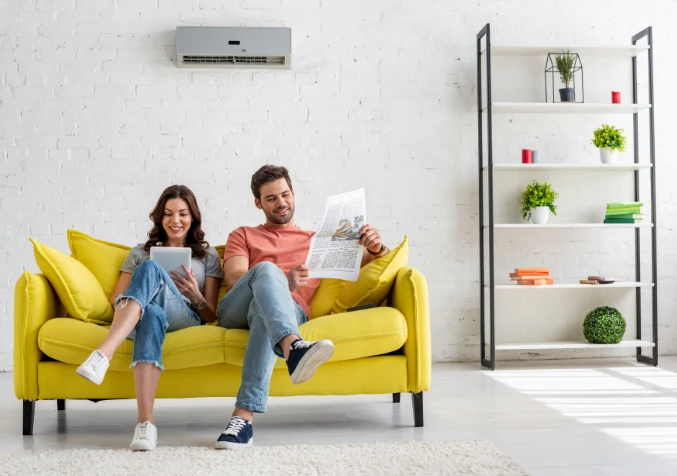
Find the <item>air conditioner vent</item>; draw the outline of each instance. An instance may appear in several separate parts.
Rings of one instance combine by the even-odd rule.
[[[285,56],[195,56],[187,55],[182,58],[184,64],[228,64],[232,65],[239,64],[264,65],[285,65]]]

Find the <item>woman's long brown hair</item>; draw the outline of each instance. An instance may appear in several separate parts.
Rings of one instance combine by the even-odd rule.
[[[192,222],[185,239],[185,246],[191,248],[193,257],[200,259],[204,258],[209,243],[204,240],[205,233],[201,230],[201,214],[195,197],[193,193],[188,187],[181,185],[172,185],[164,190],[149,217],[153,223],[153,227],[148,233],[149,238],[144,247],[146,252],[150,252],[150,247],[166,242],[168,238],[165,230],[162,225],[162,221],[164,217],[166,203],[171,199],[183,199],[188,205],[192,218]]]

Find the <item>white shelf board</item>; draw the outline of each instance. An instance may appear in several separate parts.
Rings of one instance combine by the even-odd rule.
[[[558,283],[550,285],[528,285],[506,284],[500,284],[493,286],[498,290],[535,290],[558,289],[596,289],[619,288],[653,287],[653,283],[629,282],[617,282],[609,284],[599,284],[595,285],[576,283]],[[490,286],[485,285],[485,289]]]
[[[648,169],[653,166],[648,163],[643,163],[637,164],[633,163],[621,164],[605,164],[599,163],[595,164],[557,163],[541,163],[533,164],[511,163],[495,163],[493,166],[494,170],[517,170],[521,171],[530,170],[581,170],[588,171],[592,170],[617,171],[631,171],[643,169]],[[488,169],[487,164],[482,169]]]
[[[648,223],[632,224],[615,224],[593,223],[582,223],[578,224],[545,224],[541,225],[531,224],[495,224],[493,228],[500,229],[543,229],[566,228],[645,228],[654,226]],[[483,228],[489,228],[486,224]]]
[[[569,51],[584,56],[626,57],[630,58],[649,50],[649,45],[598,45],[562,46],[554,45],[550,46],[506,45],[492,45],[491,50],[492,56],[544,56],[550,53],[560,53],[564,51]],[[483,54],[487,50],[483,50]]]
[[[580,349],[603,348],[607,349],[618,348],[651,347],[655,347],[655,344],[649,341],[632,339],[624,340],[617,344],[591,344],[587,342],[565,342],[561,341],[547,342],[515,343],[496,344],[496,350],[535,350],[558,349]]]
[[[601,103],[547,103],[515,102],[494,102],[492,105],[492,112],[496,114],[505,113],[565,113],[604,114],[631,114],[651,108],[650,104],[623,104]],[[486,112],[486,105],[482,110]]]

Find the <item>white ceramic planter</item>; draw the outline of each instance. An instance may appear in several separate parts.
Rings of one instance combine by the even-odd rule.
[[[607,164],[612,164],[618,162],[618,150],[611,150],[607,148],[600,148],[600,158],[602,163]]]
[[[531,209],[531,220],[532,224],[546,224],[548,221],[550,215],[550,211],[549,207],[545,206],[536,207]]]

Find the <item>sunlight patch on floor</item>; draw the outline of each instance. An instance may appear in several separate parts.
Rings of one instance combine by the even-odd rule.
[[[487,376],[527,395],[546,406],[585,425],[592,425],[602,432],[653,455],[677,459],[677,397],[659,396],[658,389],[677,390],[677,373],[652,367],[621,367],[605,369],[530,369],[487,372]]]

